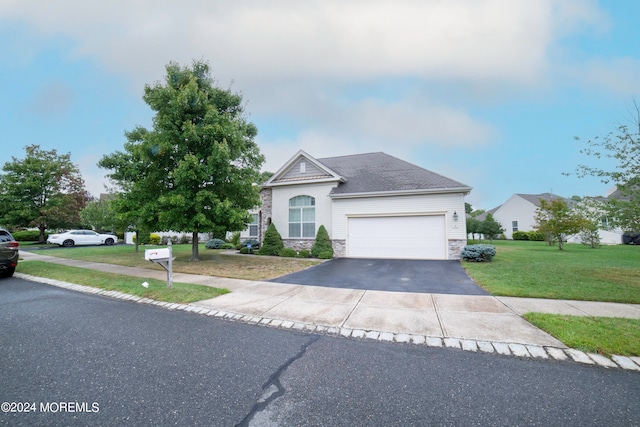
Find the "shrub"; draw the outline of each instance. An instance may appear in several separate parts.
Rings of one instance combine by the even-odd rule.
[[[463,250],[461,255],[463,260],[471,262],[484,262],[486,261],[490,262],[496,253],[495,247],[491,245],[479,244],[474,245],[467,245]]]
[[[528,233],[527,231],[528,239],[528,240],[533,241],[543,241],[546,239],[545,238],[544,234],[537,231],[529,231]]]
[[[180,244],[188,244],[192,242],[192,237],[186,234],[182,234],[179,241]]]
[[[39,240],[40,232],[39,230],[24,230],[22,231],[16,231],[11,233],[16,241],[33,241],[37,242]],[[47,238],[50,232],[45,232],[45,241]]]
[[[234,232],[231,237],[230,242],[233,246],[234,247],[238,246],[240,243],[240,232]]]
[[[254,239],[245,239],[247,240],[243,240],[238,246],[234,247],[239,250],[250,245],[253,250],[258,249],[260,245],[258,241]]]
[[[311,255],[310,251],[305,249],[303,249],[299,251],[297,257],[302,258],[309,258]]]
[[[236,247],[231,243],[226,243],[220,248],[225,249],[233,249]]]
[[[225,241],[220,239],[215,238],[210,240],[205,244],[205,248],[210,249],[219,249],[223,247],[226,243]]]
[[[311,252],[313,256],[318,258],[327,259],[333,258],[333,251],[330,239],[327,230],[322,224],[317,231],[316,239]],[[330,252],[330,256],[323,258],[320,255],[324,252]]]
[[[324,251],[319,253],[318,258],[321,259],[332,259],[333,257],[333,252],[332,250],[330,251]]]
[[[177,236],[162,236],[161,243],[163,245],[167,245],[170,240],[172,244],[177,244],[179,240]]]
[[[529,240],[529,233],[524,231],[515,231],[512,236],[513,240]]]
[[[281,252],[284,247],[281,236],[273,223],[269,225],[269,226],[265,232],[263,242],[260,248],[257,253],[261,255],[277,255]]]
[[[280,251],[279,256],[284,257],[296,257],[297,255],[297,251],[291,248],[285,248]]]
[[[161,243],[161,236],[157,234],[153,233],[151,233],[149,237],[149,244],[156,245],[160,245]]]
[[[245,246],[243,247],[241,247],[239,251],[242,254],[253,254],[254,252],[254,251],[251,247]]]

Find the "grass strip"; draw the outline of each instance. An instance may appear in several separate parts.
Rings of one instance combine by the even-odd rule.
[[[608,356],[614,355],[633,356],[640,356],[640,319],[571,316],[540,313],[527,313],[523,317],[528,321],[556,338],[569,347],[591,353],[596,353]]]
[[[19,263],[16,271],[26,274],[107,290],[112,290],[165,302],[188,303],[213,298],[228,293],[228,290],[207,286],[174,282],[172,288],[168,289],[165,281],[153,279],[146,279],[104,272],[37,261],[24,261]],[[145,281],[149,284],[148,289],[141,285]]]

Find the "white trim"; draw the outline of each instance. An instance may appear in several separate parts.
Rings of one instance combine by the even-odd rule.
[[[370,197],[389,197],[394,196],[417,195],[438,194],[459,193],[464,196],[470,192],[472,188],[470,187],[459,187],[457,188],[447,188],[425,189],[402,190],[398,191],[365,192],[361,193],[328,194],[333,199],[367,198]]]

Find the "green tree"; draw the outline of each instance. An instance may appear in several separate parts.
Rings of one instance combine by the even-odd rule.
[[[466,225],[467,233],[472,235],[472,239],[476,240],[475,239],[475,235],[481,233],[482,222],[475,218],[470,216],[469,215],[466,219]]]
[[[283,242],[281,236],[272,222],[265,232],[263,241],[261,246],[257,253],[261,255],[279,255],[284,247]]]
[[[615,166],[612,170],[581,164],[577,168],[578,177],[592,176],[601,178],[602,182],[615,184],[619,191],[620,197],[612,199],[604,206],[607,210],[612,226],[618,227],[627,232],[640,232],[640,109],[634,100],[635,113],[634,126],[630,127],[623,125],[618,126],[617,130],[608,134],[604,138],[596,137],[587,141],[585,148],[581,149],[580,153],[599,159],[604,158],[614,162]],[[574,138],[579,141],[579,137]]]
[[[567,236],[581,232],[588,227],[588,223],[577,211],[573,209],[562,199],[556,199],[550,200],[540,199],[540,207],[536,210],[535,219],[536,223],[535,228],[546,236],[549,243],[557,242],[560,250],[563,250],[563,244]]]
[[[312,256],[316,257],[320,257],[324,253],[330,253],[333,257],[333,250],[330,238],[326,229],[324,225],[320,225],[317,232],[315,242],[312,248]]]
[[[480,232],[487,238],[491,241],[502,233],[504,233],[504,230],[500,224],[500,223],[495,220],[492,214],[488,213],[486,216],[485,220],[481,222],[480,228]]]
[[[45,242],[45,230],[77,226],[81,223],[79,214],[89,197],[78,167],[70,160],[70,153],[59,155],[56,150],[42,150],[38,144],[25,147],[26,156],[22,160],[13,157],[11,162],[6,162],[3,167],[4,174],[0,175],[0,204],[2,208],[0,215],[0,222],[11,227],[37,227],[40,232],[39,242]]]
[[[162,231],[192,232],[192,261],[199,260],[198,233],[203,232],[235,231],[244,229],[250,220],[247,211],[259,203],[258,188],[251,184],[259,182],[259,170],[264,160],[254,139],[257,133],[256,127],[245,119],[241,95],[216,86],[210,75],[208,62],[194,61],[191,67],[181,67],[175,63],[167,64],[165,81],[145,86],[144,100],[155,113],[152,131],[139,127],[126,134],[125,153],[117,152],[102,159],[99,166],[116,170],[109,177],[124,189],[120,207],[130,211],[129,219],[137,221],[132,226],[137,229],[145,227]]]
[[[117,214],[114,210],[112,204],[114,203],[109,199],[97,199],[87,203],[80,213],[80,216],[83,224],[90,226],[94,230],[99,232],[112,231],[110,232],[123,231],[124,227],[121,225]]]

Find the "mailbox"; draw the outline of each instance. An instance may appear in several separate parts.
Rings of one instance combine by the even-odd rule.
[[[161,248],[163,249],[157,249],[145,250],[145,260],[153,261],[168,260],[171,256],[171,254],[170,249],[166,248]]]

